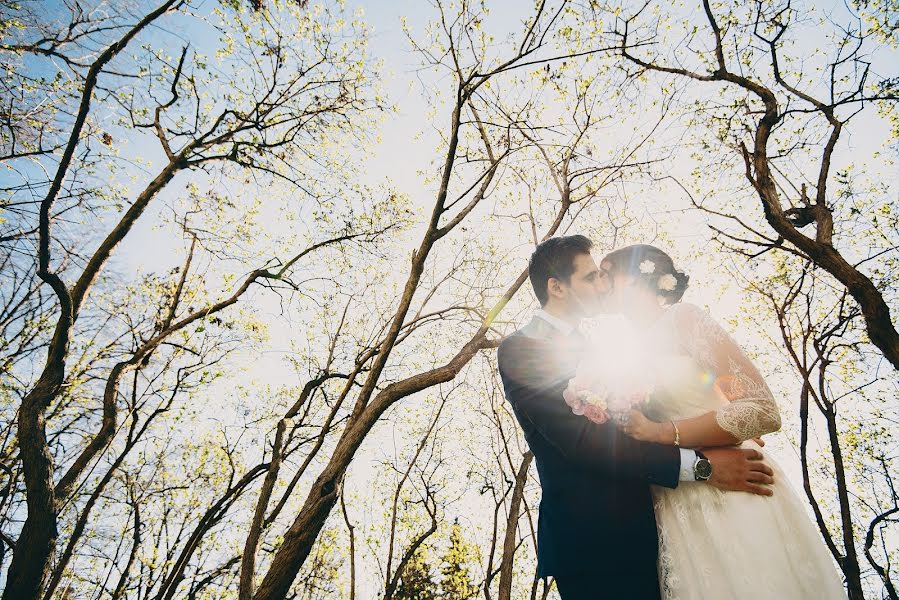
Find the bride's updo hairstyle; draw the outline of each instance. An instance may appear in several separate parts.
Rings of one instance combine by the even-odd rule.
[[[612,251],[603,258],[602,262],[604,267],[608,269],[611,274],[623,273],[634,277],[636,283],[653,291],[669,305],[679,302],[688,287],[689,276],[683,272],[676,269],[672,259],[667,253],[656,247],[644,244],[637,244],[628,246]]]

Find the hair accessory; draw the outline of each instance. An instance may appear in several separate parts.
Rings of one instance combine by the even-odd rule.
[[[640,263],[639,268],[641,273],[646,274],[650,274],[654,273],[656,269],[656,265],[654,261],[647,259]]]
[[[658,279],[657,285],[658,289],[665,291],[674,291],[677,286],[677,281],[673,274],[666,274]]]

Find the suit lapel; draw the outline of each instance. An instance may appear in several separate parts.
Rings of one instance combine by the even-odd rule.
[[[572,344],[574,340],[568,336],[563,335],[558,329],[544,319],[534,315],[529,323],[519,330],[517,333],[536,341],[534,350],[542,363],[549,373],[554,373],[553,379],[559,378],[567,380],[574,375],[583,350],[578,344]]]

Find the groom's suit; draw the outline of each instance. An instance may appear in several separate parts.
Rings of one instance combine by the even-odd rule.
[[[579,334],[565,335],[542,318],[534,317],[528,325],[505,339],[498,348],[498,366],[506,394],[534,455],[542,489],[537,534],[537,577],[555,576],[564,598],[643,598],[658,597],[657,566],[658,541],[649,483],[674,488],[678,483],[681,460],[678,448],[639,442],[620,433],[611,422],[599,425],[573,413],[561,395],[574,372],[585,344]]]

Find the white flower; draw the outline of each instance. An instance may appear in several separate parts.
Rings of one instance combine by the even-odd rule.
[[[674,291],[677,285],[677,281],[675,277],[671,274],[666,274],[658,279],[657,285],[658,289],[666,291]]]
[[[606,395],[592,390],[581,390],[578,394],[579,400],[586,404],[594,406],[602,410],[606,410],[607,406]]]
[[[655,272],[656,266],[654,262],[648,259],[640,263],[639,268],[641,273],[646,274],[651,274]]]

